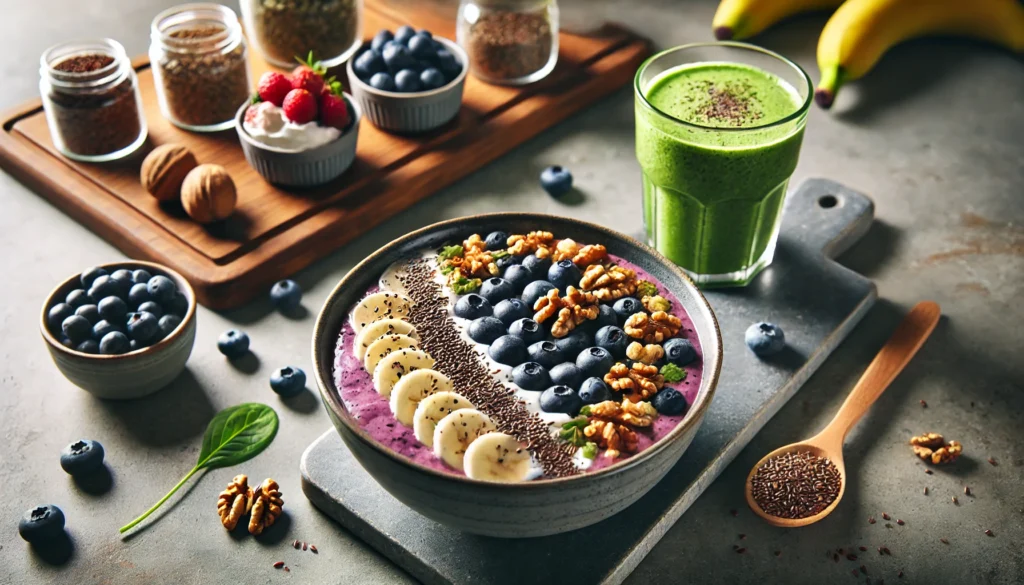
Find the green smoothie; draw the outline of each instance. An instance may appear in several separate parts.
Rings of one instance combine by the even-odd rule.
[[[642,84],[643,68],[638,76],[636,108],[636,152],[643,171],[643,199],[645,227],[652,246],[692,274],[701,285],[743,285],[772,260],[788,180],[797,164],[807,110],[800,112],[804,101],[789,83],[762,69],[735,62],[696,62],[669,68]]]

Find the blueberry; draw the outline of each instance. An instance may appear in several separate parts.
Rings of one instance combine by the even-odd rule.
[[[168,302],[174,298],[177,288],[173,281],[167,277],[162,275],[158,275],[151,278],[147,284],[147,289],[153,301],[160,303]]]
[[[75,309],[75,314],[83,317],[87,319],[91,325],[93,325],[102,319],[95,304],[86,304],[88,305],[83,305]]]
[[[175,315],[184,318],[189,308],[189,300],[179,291],[170,302],[162,304],[166,310],[166,313]]]
[[[224,355],[230,359],[235,359],[244,355],[248,352],[250,344],[249,336],[244,332],[234,329],[230,329],[221,334],[217,341],[218,350]]]
[[[575,365],[571,363],[562,363],[550,369],[549,374],[553,384],[568,386],[572,388],[578,388],[583,380],[583,375],[580,369]]]
[[[65,336],[61,335],[60,339],[60,343],[66,347],[70,349],[74,349],[74,344],[70,339]]]
[[[696,357],[696,351],[689,340],[682,338],[674,338],[666,341],[663,345],[667,361],[681,367],[690,364]]]
[[[536,306],[536,301],[547,294],[551,290],[555,288],[555,286],[549,282],[541,280],[532,282],[525,286],[521,296],[523,301],[530,307]]]
[[[500,337],[506,334],[506,327],[500,320],[492,316],[477,318],[469,324],[468,331],[468,335],[474,342],[482,344],[490,344]]]
[[[389,91],[393,92],[396,91],[394,80],[390,74],[382,72],[373,75],[369,81],[369,85],[374,88],[381,91]]]
[[[52,540],[64,533],[65,517],[61,509],[54,505],[42,505],[27,511],[19,522],[18,531],[21,537],[28,542],[35,544],[42,543]]]
[[[127,295],[131,287],[134,283],[132,271],[125,269],[119,269],[110,274],[110,279],[116,283],[120,292],[119,296],[123,297]]]
[[[513,285],[508,281],[499,277],[493,277],[483,281],[480,290],[480,295],[486,299],[493,305],[503,300],[513,297],[515,293]]]
[[[774,324],[763,322],[752,324],[746,331],[745,336],[745,344],[757,355],[763,357],[771,356],[780,352],[786,345],[784,334],[781,328]]]
[[[385,43],[394,39],[394,36],[390,30],[383,29],[378,31],[371,42],[371,50],[378,53],[382,50]]]
[[[565,195],[571,191],[573,180],[572,174],[565,168],[556,165],[545,168],[541,173],[540,180],[542,188],[550,195],[557,198]]]
[[[147,312],[151,314],[158,319],[163,316],[163,309],[158,303],[151,301],[143,303],[135,310],[138,312]]]
[[[102,320],[93,326],[93,339],[98,340],[102,340],[107,334],[112,332],[121,331],[120,327],[106,320]]]
[[[577,414],[583,405],[582,399],[573,388],[565,385],[554,385],[543,391],[540,396],[539,403],[542,410],[549,413],[563,413],[571,415]]]
[[[564,358],[568,361],[576,361],[578,355],[593,344],[591,339],[585,332],[576,330],[565,337],[554,341],[562,352]]]
[[[447,49],[441,48],[436,51],[434,60],[438,68],[444,74],[447,81],[454,80],[462,71],[462,66],[454,56]]]
[[[100,267],[92,267],[82,272],[79,280],[82,286],[82,289],[87,290],[91,287],[94,281],[100,276],[109,274],[106,270]]]
[[[503,231],[496,231],[488,234],[485,239],[486,249],[490,251],[502,250],[507,247],[508,233]]]
[[[580,269],[570,260],[562,260],[549,267],[547,274],[547,280],[557,287],[563,294],[568,286],[578,287],[582,276]]]
[[[271,375],[270,382],[270,386],[274,392],[283,397],[290,397],[295,396],[302,392],[305,387],[306,381],[306,376],[303,370],[297,367],[291,366],[287,366],[277,370]]]
[[[76,309],[84,305],[95,304],[96,302],[92,296],[82,289],[75,289],[68,294],[65,302],[74,309]],[[105,275],[103,278],[108,278]]]
[[[60,453],[60,467],[72,475],[87,475],[103,466],[103,446],[96,442],[84,438],[64,448]],[[125,339],[125,346],[129,341]]]
[[[576,366],[585,378],[594,377],[603,378],[615,363],[615,358],[607,349],[600,347],[590,347],[581,352],[576,359]]]
[[[523,258],[522,265],[528,269],[535,278],[544,280],[547,277],[548,271],[552,264],[550,258],[540,258],[533,254],[530,254]]]
[[[644,308],[641,302],[634,297],[625,297],[616,301],[612,307],[618,318],[619,325],[624,324],[627,319],[634,314],[644,312]]]
[[[386,65],[381,55],[377,52],[371,50],[367,50],[357,57],[353,64],[353,70],[359,77],[365,81],[371,78],[374,74],[386,71]]]
[[[56,332],[61,331],[61,326],[64,320],[75,314],[73,307],[66,303],[61,302],[52,306],[49,310],[47,316],[47,322],[51,331]]]
[[[88,339],[83,341],[76,346],[75,350],[83,353],[92,354],[99,354],[99,345],[94,339]]]
[[[418,72],[410,67],[402,69],[395,74],[395,84],[399,92],[410,93],[418,92],[423,90],[420,80]]]
[[[135,285],[140,283],[145,284],[153,277],[147,270],[143,269],[137,269],[132,272],[132,281]]]
[[[470,293],[461,297],[455,304],[454,309],[454,316],[465,319],[476,319],[483,317],[491,316],[494,311],[490,302],[478,294],[474,293]]]
[[[595,342],[597,346],[606,350],[616,359],[621,359],[626,357],[626,349],[631,341],[622,329],[613,325],[608,325],[600,328],[595,335]]]
[[[442,87],[447,83],[445,76],[437,68],[429,67],[422,70],[419,76],[420,82],[424,90],[430,90]]]
[[[433,45],[432,39],[428,37],[420,35],[415,35],[407,41],[407,46],[411,55],[416,59],[429,60],[433,59],[436,54]]]
[[[612,394],[610,389],[606,383],[599,377],[589,377],[582,383],[579,395],[584,404],[595,404],[612,399]]]
[[[651,403],[660,414],[667,415],[677,415],[683,413],[687,408],[687,402],[684,396],[678,390],[671,388],[664,388],[652,397]]]
[[[147,283],[136,283],[131,288],[128,295],[128,303],[130,307],[135,308],[146,302],[153,300],[149,293]]]
[[[428,39],[433,39],[432,34],[429,30],[425,29],[421,29],[415,33],[417,34],[415,35],[424,37]]]
[[[403,70],[411,67],[415,61],[405,46],[398,44],[384,46],[382,54],[383,59],[389,72],[395,74]]]
[[[130,339],[130,351],[135,351],[144,347],[146,346],[139,344],[136,340],[132,339],[131,341]]]
[[[99,346],[99,352],[106,355],[114,355],[126,353],[130,350],[130,341],[126,335],[119,331],[114,330],[107,333],[100,339]]]
[[[602,304],[598,306],[599,312],[597,318],[586,322],[582,326],[584,331],[595,336],[597,331],[606,326],[617,326],[617,316],[611,306]]]
[[[535,362],[526,362],[515,367],[512,371],[512,381],[518,386],[524,390],[535,391],[541,391],[551,386],[551,381],[546,368],[540,364]]]
[[[121,286],[108,275],[101,275],[94,280],[88,292],[91,297],[95,299],[101,299],[110,296],[122,296],[122,291]]]
[[[503,278],[511,283],[515,291],[522,292],[526,285],[532,281],[533,277],[530,271],[526,268],[520,265],[513,265],[508,268],[503,276]]]
[[[528,346],[527,351],[530,361],[538,363],[546,368],[551,368],[560,363],[563,359],[561,352],[553,342],[549,341],[539,341]]]
[[[165,338],[169,335],[181,324],[182,320],[178,315],[172,314],[166,314],[159,318],[158,323],[161,339]]]
[[[113,323],[124,323],[128,312],[128,306],[122,298],[115,296],[109,296],[102,299],[98,304],[98,311],[100,316],[104,319]]]
[[[411,26],[405,25],[397,29],[394,38],[395,41],[404,45],[406,44],[415,36],[416,32]]]
[[[527,318],[531,316],[532,312],[525,302],[518,298],[514,297],[502,301],[495,305],[493,314],[507,326],[511,326],[513,322],[523,318]]]
[[[526,343],[520,338],[512,335],[503,335],[495,340],[488,349],[488,354],[492,360],[505,365],[512,366],[516,366],[527,361],[528,356]]]
[[[519,265],[522,261],[520,257],[509,255],[508,256],[504,256],[496,260],[495,263],[498,268],[502,270],[506,269],[514,265]]]
[[[272,304],[280,310],[291,310],[295,309],[300,305],[302,298],[302,288],[293,280],[288,279],[279,281],[272,286],[270,293],[270,299]]]
[[[61,323],[61,329],[65,336],[72,340],[76,345],[90,338],[92,333],[92,324],[84,317],[76,314],[68,317]]]
[[[524,344],[531,344],[543,340],[544,336],[544,332],[540,325],[536,321],[531,318],[523,318],[515,321],[509,326],[508,333],[513,336],[518,337],[524,341]]]
[[[129,314],[127,325],[128,336],[142,344],[147,344],[154,340],[159,334],[159,327],[158,320],[153,314],[146,312],[135,312]]]

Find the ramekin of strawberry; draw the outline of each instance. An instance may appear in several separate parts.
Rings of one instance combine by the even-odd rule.
[[[260,76],[257,91],[249,102],[239,109],[236,128],[247,161],[269,182],[283,186],[306,187],[324,184],[336,178],[349,168],[354,160],[361,112],[351,96],[343,92],[340,81],[326,77],[326,71],[311,55],[290,73],[268,72]]]

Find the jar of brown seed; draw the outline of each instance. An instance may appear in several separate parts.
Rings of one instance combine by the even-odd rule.
[[[457,28],[458,42],[468,54],[470,71],[484,82],[507,85],[523,85],[537,81],[547,76],[556,66],[558,50],[559,10],[556,0],[462,0],[458,11]]]
[[[239,0],[247,32],[254,45],[269,62],[277,66],[290,68],[296,66],[296,58],[305,61],[310,53],[327,68],[334,67],[349,58],[361,45],[363,0]]]
[[[45,51],[40,59],[40,89],[44,110],[54,145],[63,155],[76,160],[99,162],[122,158],[137,150],[146,140],[147,130],[136,74],[121,43],[110,39],[100,39],[59,44]]]
[[[186,130],[205,132],[224,130],[234,126],[234,117],[239,108],[250,96],[250,80],[246,45],[238,18],[232,10],[222,5],[199,3],[173,7],[157,15],[151,26],[150,59],[160,107],[163,114],[170,122]]]

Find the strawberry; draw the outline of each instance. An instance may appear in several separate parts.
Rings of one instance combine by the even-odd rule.
[[[349,125],[349,113],[345,102],[342,96],[331,93],[326,93],[321,96],[320,103],[320,124],[324,126],[336,128],[343,131]]]
[[[284,74],[276,72],[266,72],[260,77],[257,91],[259,96],[263,101],[272,103],[280,108],[285,97],[292,88],[291,80]]]
[[[313,121],[317,115],[317,102],[313,95],[308,91],[304,89],[291,89],[284,99],[282,107],[286,118],[290,121],[296,124],[304,124]]]
[[[315,96],[319,96],[324,87],[324,77],[326,70],[319,61],[314,61],[312,52],[311,51],[304,62],[299,58],[300,65],[294,69],[292,73],[291,86],[295,89],[305,89]]]

